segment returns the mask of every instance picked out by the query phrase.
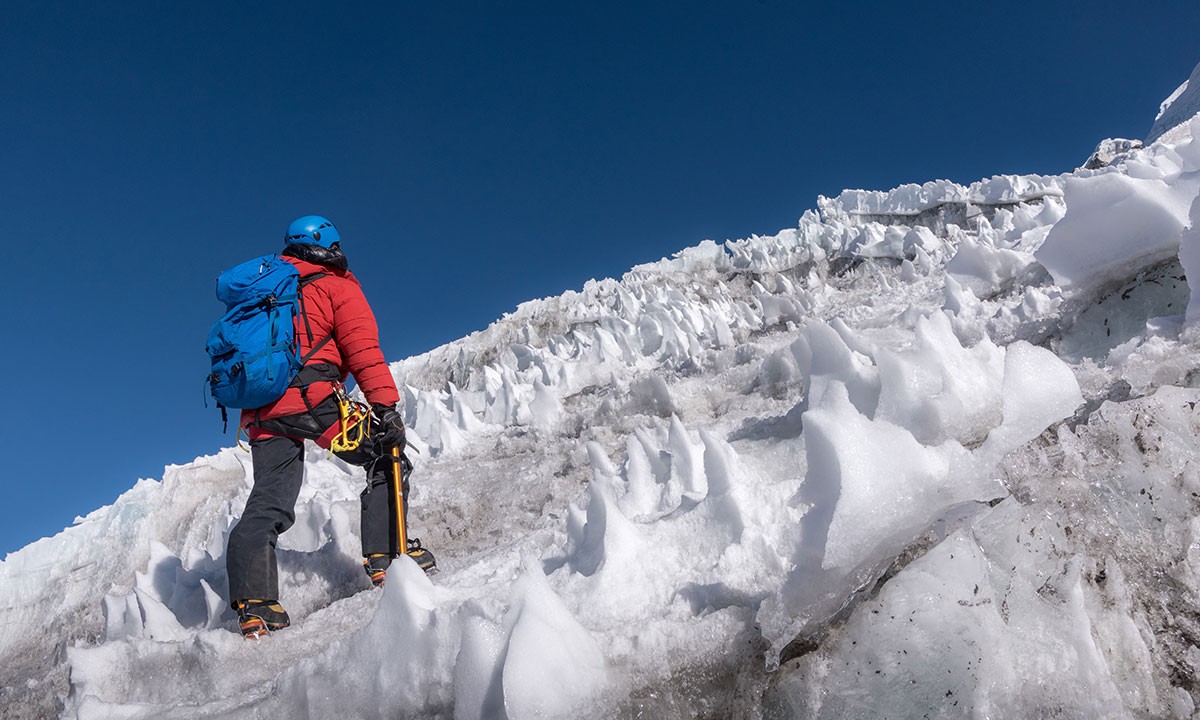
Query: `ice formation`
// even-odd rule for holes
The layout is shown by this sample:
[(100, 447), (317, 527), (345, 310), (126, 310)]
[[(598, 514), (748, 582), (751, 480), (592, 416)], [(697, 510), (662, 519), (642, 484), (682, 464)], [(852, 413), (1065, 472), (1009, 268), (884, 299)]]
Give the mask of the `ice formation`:
[[(407, 560), (396, 563), (383, 590), (373, 590), (357, 562), (357, 499), (362, 473), (311, 447), (295, 527), (280, 538), (282, 597), (295, 625), (256, 644), (239, 638), (224, 599), (224, 540), (253, 482), (248, 455), (236, 448), (167, 469), (161, 481), (146, 480), (61, 533), (10, 555), (0, 564), (0, 700), (12, 717), (124, 718), (337, 717), (555, 718), (560, 717), (1191, 717), (1200, 698), (1200, 621), (1193, 605), (1200, 592), (1200, 420), (1195, 356), (1199, 307), (1184, 273), (1200, 265), (1200, 147), (1192, 134), (1123, 150), (1106, 165), (1057, 176), (1000, 176), (963, 186), (943, 181), (820, 199), (793, 229), (721, 244), (709, 241), (563, 296), (527, 302), (480, 333), (393, 365), (415, 454), (411, 525), (439, 557), (443, 572), (431, 580)], [(1189, 95), (1182, 91), (1159, 119), (1186, 111)]]
[(1194, 136), (1194, 127), (1189, 126), (1188, 121), (1200, 113), (1200, 64), (1198, 64), (1189, 78), (1182, 84), (1161, 104), (1159, 112), (1146, 139), (1147, 144), (1158, 141), (1167, 142), (1178, 142)]

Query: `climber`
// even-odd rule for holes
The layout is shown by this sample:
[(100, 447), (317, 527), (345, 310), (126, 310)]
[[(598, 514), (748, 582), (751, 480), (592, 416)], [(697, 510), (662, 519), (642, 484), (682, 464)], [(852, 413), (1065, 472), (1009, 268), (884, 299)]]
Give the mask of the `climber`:
[[(341, 249), (339, 232), (331, 222), (320, 216), (304, 216), (291, 223), (285, 235), (285, 246), (279, 257), (295, 267), (299, 275), (294, 303), (294, 365), (299, 369), (281, 397), (258, 407), (243, 409), (239, 425), (250, 439), (254, 484), (240, 519), (229, 534), (226, 558), (230, 604), (238, 613), (241, 633), (250, 638), (289, 626), (290, 618), (279, 602), (279, 582), (275, 548), (278, 536), (295, 522), (294, 506), (303, 482), (304, 440), (313, 440), (345, 461), (365, 467), (368, 481), (361, 495), (361, 536), (365, 570), (375, 587), (382, 586), (393, 555), (406, 554), (428, 573), (437, 566), (433, 556), (415, 537), (398, 549), (396, 515), (388, 488), (394, 469), (391, 448), (405, 449), (404, 425), (396, 407), (400, 395), (380, 350), (376, 319)], [(370, 408), (349, 401), (342, 383), (352, 373)], [(365, 431), (351, 442), (346, 440), (347, 426)], [(406, 509), (409, 486), (406, 472), (402, 486)]]

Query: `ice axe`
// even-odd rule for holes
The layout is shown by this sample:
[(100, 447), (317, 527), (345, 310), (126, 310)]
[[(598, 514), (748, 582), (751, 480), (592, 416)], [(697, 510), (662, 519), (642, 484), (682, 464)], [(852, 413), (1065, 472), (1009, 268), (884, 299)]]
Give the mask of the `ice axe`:
[(405, 521), (403, 489), (403, 465), (399, 446), (392, 446), (391, 451), (393, 466), (393, 484), (392, 489), (394, 498), (396, 534), (398, 546), (394, 556), (396, 557), (407, 554), (408, 544)]

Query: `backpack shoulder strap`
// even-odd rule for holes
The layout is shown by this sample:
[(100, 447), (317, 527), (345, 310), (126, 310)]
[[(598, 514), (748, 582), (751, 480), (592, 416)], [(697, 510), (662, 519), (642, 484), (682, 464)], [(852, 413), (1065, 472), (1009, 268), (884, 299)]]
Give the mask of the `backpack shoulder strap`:
[(323, 277), (329, 276), (330, 273), (323, 272), (313, 273), (313, 274), (301, 277), (298, 282), (300, 289), (311, 283)]
[(319, 350), (331, 340), (333, 336), (332, 331), (314, 345), (314, 338), (304, 301), (303, 292), (304, 287), (321, 278), (329, 275), (329, 273), (320, 272), (299, 278), (297, 293), (298, 297), (298, 311), (303, 320), (306, 334), (310, 345), (310, 351), (304, 356), (299, 359), (301, 366), (305, 365)]

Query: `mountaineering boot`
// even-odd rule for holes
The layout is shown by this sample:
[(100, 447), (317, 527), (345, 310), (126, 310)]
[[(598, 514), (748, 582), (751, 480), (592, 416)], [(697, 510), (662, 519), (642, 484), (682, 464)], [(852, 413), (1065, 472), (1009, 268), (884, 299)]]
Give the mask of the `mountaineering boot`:
[(432, 553), (421, 545), (420, 540), (416, 538), (412, 538), (407, 541), (407, 550), (406, 554), (414, 560), (422, 570), (428, 574), (433, 574), (437, 571), (436, 561)]
[(386, 554), (371, 554), (363, 562), (364, 569), (371, 581), (374, 587), (383, 587), (385, 583), (386, 572), (391, 562), (391, 556)]
[(290, 619), (286, 611), (274, 600), (250, 600), (238, 600), (234, 605), (238, 615), (240, 631), (245, 638), (252, 638), (256, 639), (265, 635), (270, 631), (282, 630), (290, 625)]
[[(385, 583), (387, 570), (392, 560), (391, 556), (384, 554), (370, 554), (363, 562), (364, 570), (375, 587), (383, 587)], [(406, 554), (414, 560), (422, 570), (428, 574), (433, 574), (437, 572), (436, 561), (432, 553), (421, 545), (419, 539), (414, 538), (408, 541)]]

